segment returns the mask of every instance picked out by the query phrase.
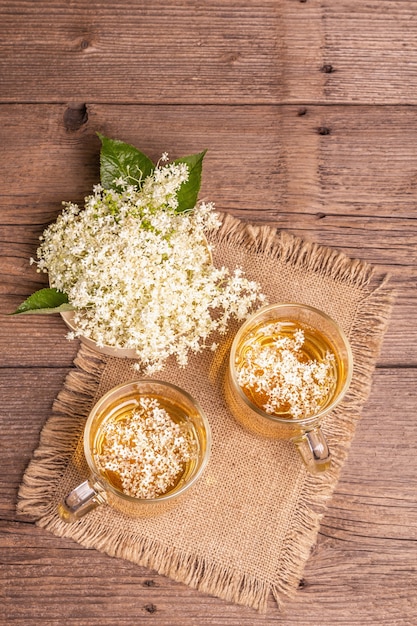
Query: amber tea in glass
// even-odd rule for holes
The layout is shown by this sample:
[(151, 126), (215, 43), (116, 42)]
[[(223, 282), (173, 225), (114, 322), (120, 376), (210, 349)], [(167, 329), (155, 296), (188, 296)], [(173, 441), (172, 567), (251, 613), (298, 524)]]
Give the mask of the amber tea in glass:
[(322, 418), (340, 402), (350, 383), (353, 363), (351, 348), (345, 335), (338, 325), (324, 313), (309, 306), (298, 304), (278, 304), (264, 307), (247, 320), (238, 332), (232, 345), (225, 385), (226, 400), (235, 418), (245, 427), (261, 436), (291, 440), (295, 442), (310, 472), (324, 471), (330, 464), (330, 452), (320, 426)]
[[(65, 521), (73, 522), (101, 504), (106, 504), (132, 517), (152, 516), (166, 511), (183, 497), (201, 476), (209, 460), (211, 445), (211, 430), (207, 418), (199, 405), (188, 393), (172, 384), (150, 379), (143, 379), (118, 386), (107, 393), (93, 408), (87, 420), (84, 431), (84, 453), (90, 472), (88, 479), (79, 485), (65, 497), (59, 506), (59, 514)], [(117, 442), (117, 446), (124, 445), (123, 454), (129, 454), (130, 449), (129, 439), (131, 435), (132, 413), (142, 406), (149, 406), (145, 403), (156, 403), (159, 411), (165, 412), (171, 424), (175, 424), (190, 444), (190, 453), (166, 489), (156, 495), (146, 496), (140, 495), (135, 491), (137, 483), (136, 467), (131, 459), (127, 458), (122, 466), (123, 455), (110, 458), (110, 467), (106, 466), (111, 448), (109, 447), (110, 433), (116, 433), (120, 438)], [(123, 479), (132, 487), (129, 492)], [(131, 474), (128, 469), (131, 462), (132, 468)]]
[[(161, 424), (164, 430), (162, 434), (165, 439), (170, 425), (175, 425), (176, 429), (166, 444), (172, 447), (175, 437), (181, 437), (188, 453), (185, 459), (181, 462), (171, 481), (161, 491), (153, 497), (164, 495), (175, 490), (187, 482), (187, 478), (192, 475), (198, 460), (200, 441), (195, 425), (189, 418), (188, 414), (180, 404), (158, 393), (147, 393), (128, 397), (122, 404), (116, 403), (108, 408), (105, 419), (99, 421), (96, 428), (92, 428), (90, 432), (90, 442), (92, 456), (99, 474), (111, 485), (117, 490), (123, 493), (127, 492), (124, 483), (135, 477), (130, 475), (141, 463), (141, 458), (135, 459), (135, 449), (132, 430), (133, 417), (141, 407), (141, 413), (136, 422), (138, 427), (135, 434), (144, 438), (145, 434), (157, 440), (158, 432), (156, 428), (152, 426), (152, 407), (167, 417)], [(116, 454), (106, 465), (105, 459), (111, 455), (113, 449), (109, 439), (112, 435), (119, 448), (119, 459)], [(145, 447), (138, 452), (152, 457), (152, 450)], [(146, 468), (150, 472), (151, 466), (149, 462)], [(147, 497), (144, 493), (135, 497)], [(125, 473), (127, 481), (122, 480)], [(151, 475), (148, 483), (152, 481)], [(162, 471), (158, 466), (157, 470)]]

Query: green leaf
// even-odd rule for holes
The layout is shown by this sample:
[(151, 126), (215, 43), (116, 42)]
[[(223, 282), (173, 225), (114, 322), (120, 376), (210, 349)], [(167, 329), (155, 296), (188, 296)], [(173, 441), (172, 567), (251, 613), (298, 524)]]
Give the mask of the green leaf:
[(187, 164), (189, 171), (189, 177), (187, 181), (182, 184), (177, 194), (178, 200), (178, 205), (177, 212), (182, 212), (188, 210), (193, 209), (196, 205), (201, 184), (202, 166), (203, 159), (207, 151), (206, 149), (203, 152), (177, 159), (174, 163), (183, 163)]
[(114, 189), (118, 187), (114, 182), (114, 180), (121, 177), (131, 184), (136, 184), (140, 189), (144, 179), (154, 171), (155, 166), (151, 160), (144, 154), (131, 145), (118, 140), (110, 139), (99, 133), (97, 133), (102, 143), (100, 155), (100, 174), (102, 187), (108, 189)]
[(45, 314), (56, 313), (75, 309), (72, 305), (68, 303), (68, 299), (67, 295), (53, 288), (44, 288), (37, 291), (27, 298), (12, 314)]

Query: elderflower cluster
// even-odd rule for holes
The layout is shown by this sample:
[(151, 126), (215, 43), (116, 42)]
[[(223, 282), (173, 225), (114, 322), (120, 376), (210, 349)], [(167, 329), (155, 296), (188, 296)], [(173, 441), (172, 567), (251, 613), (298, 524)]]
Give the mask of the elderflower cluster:
[[(311, 416), (320, 410), (334, 386), (335, 381), (334, 366), (335, 356), (329, 350), (322, 360), (308, 359), (302, 349), (305, 341), (304, 331), (299, 328), (295, 330), (292, 337), (279, 335), (279, 325), (271, 324), (263, 327), (245, 347), (244, 359), (237, 367), (237, 382), (251, 399), (262, 399), (261, 407), (269, 414), (281, 414), (286, 413), (297, 419)], [(274, 337), (274, 340), (263, 344), (265, 337)]]
[(143, 397), (139, 399), (138, 407), (121, 421), (110, 421), (104, 424), (101, 433), (103, 440), (100, 452), (94, 456), (99, 470), (110, 477), (125, 494), (137, 498), (155, 498), (167, 492), (177, 481), (185, 469), (185, 464), (195, 455), (195, 445), (188, 431), (173, 421), (169, 414), (156, 399)]
[(187, 164), (173, 164), (159, 166), (143, 181), (140, 189), (119, 178), (116, 189), (104, 189), (97, 184), (82, 208), (72, 203), (64, 203), (63, 213), (44, 232), (38, 252), (38, 271), (48, 272), (50, 286), (66, 294), (75, 311), (74, 323), (77, 328), (76, 333), (69, 333), (68, 337), (84, 336), (96, 342), (99, 347), (127, 348), (136, 350), (139, 368), (150, 374), (160, 369), (169, 355), (175, 355), (180, 366), (186, 365), (189, 351), (197, 352), (207, 345), (208, 336), (215, 331), (224, 332), (231, 316), (244, 320), (257, 301), (262, 302), (263, 298), (256, 283), (245, 278), (239, 269), (231, 275), (226, 268), (213, 267), (205, 233), (219, 228), (220, 222), (211, 203), (201, 203), (191, 211), (176, 213), (178, 189), (188, 178)]

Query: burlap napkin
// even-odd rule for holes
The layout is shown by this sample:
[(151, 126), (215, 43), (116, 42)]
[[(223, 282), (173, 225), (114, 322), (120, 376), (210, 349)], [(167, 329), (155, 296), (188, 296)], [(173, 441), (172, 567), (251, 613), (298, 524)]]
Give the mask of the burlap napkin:
[(113, 386), (137, 377), (131, 361), (104, 357), (83, 346), (53, 408), (53, 413), (42, 432), (40, 444), (26, 472), (19, 494), (18, 511), (35, 517), (39, 525), (59, 536), (70, 537), (85, 546), (150, 567), (165, 575), (216, 596), (263, 610), (271, 592), (280, 605), (297, 587), (318, 531), (320, 520), (337, 482), (341, 466), (346, 458), (360, 412), (370, 390), (372, 372), (389, 316), (392, 294), (385, 280), (377, 280), (373, 268), (359, 261), (270, 228), (247, 225), (229, 216), (224, 216), (221, 230), (213, 237), (215, 264), (243, 268), (247, 276), (258, 281), (271, 302), (302, 302), (323, 310), (340, 324), (350, 339), (354, 355), (354, 375), (350, 389), (342, 404), (325, 420), (324, 429), (333, 453), (333, 465), (330, 471), (318, 476), (308, 475), (292, 443), (262, 439), (246, 431), (234, 421), (225, 404), (222, 388), (229, 346), (238, 326), (234, 325), (215, 354), (209, 350), (191, 358), (188, 367), (180, 370), (172, 361), (156, 377), (177, 384), (199, 400), (210, 421), (213, 433), (212, 456), (204, 475), (187, 499), (169, 513), (150, 519), (130, 519), (104, 505), (76, 523), (68, 525), (57, 516), (57, 504), (63, 496), (87, 476), (80, 443), (85, 419), (94, 402)]

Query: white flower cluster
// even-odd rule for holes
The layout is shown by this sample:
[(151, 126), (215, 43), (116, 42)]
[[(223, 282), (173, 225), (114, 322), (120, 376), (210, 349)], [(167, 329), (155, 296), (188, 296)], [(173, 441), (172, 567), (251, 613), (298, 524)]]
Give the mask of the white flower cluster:
[[(261, 328), (245, 347), (244, 359), (237, 367), (237, 381), (247, 395), (269, 414), (281, 415), (287, 413), (294, 418), (300, 419), (315, 414), (321, 407), (335, 384), (334, 364), (335, 356), (328, 351), (322, 361), (308, 359), (302, 349), (305, 341), (304, 330), (296, 329), (292, 337), (279, 336), (279, 325), (270, 324)], [(262, 345), (266, 337), (274, 337), (274, 340)]]
[(155, 498), (165, 493), (176, 483), (183, 472), (186, 464), (195, 454), (195, 445), (188, 431), (173, 421), (168, 412), (160, 405), (156, 399), (143, 397), (139, 399), (138, 407), (122, 420), (104, 423), (100, 435), (104, 437), (100, 452), (94, 456), (99, 470), (127, 495), (138, 498)]
[(160, 369), (169, 355), (175, 355), (181, 367), (187, 363), (189, 350), (197, 352), (207, 345), (207, 339), (213, 331), (225, 332), (230, 317), (245, 318), (257, 301), (264, 301), (256, 283), (245, 278), (239, 269), (231, 276), (227, 269), (213, 267), (205, 233), (219, 227), (220, 223), (211, 203), (200, 203), (193, 211), (176, 212), (178, 191), (182, 183), (189, 178), (186, 164), (167, 164), (156, 168), (144, 181), (141, 189), (117, 179), (118, 190), (104, 189), (99, 185), (95, 186), (92, 195), (86, 198), (84, 208), (65, 202), (63, 213), (44, 232), (38, 252), (38, 271), (48, 272), (50, 286), (65, 293), (75, 310), (76, 334), (70, 333), (68, 337), (85, 335), (100, 346), (135, 349), (139, 363), (138, 367), (150, 374)]

